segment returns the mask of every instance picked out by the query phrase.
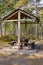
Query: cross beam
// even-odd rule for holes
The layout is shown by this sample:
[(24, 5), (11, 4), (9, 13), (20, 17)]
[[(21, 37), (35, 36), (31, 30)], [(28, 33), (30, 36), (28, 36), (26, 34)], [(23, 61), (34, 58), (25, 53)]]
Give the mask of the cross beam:
[[(35, 19), (20, 19), (20, 21), (28, 21), (26, 22), (30, 21), (31, 22), (35, 22), (37, 20)], [(19, 20), (17, 19), (13, 20), (4, 20), (4, 22), (12, 22), (13, 21), (17, 22)]]

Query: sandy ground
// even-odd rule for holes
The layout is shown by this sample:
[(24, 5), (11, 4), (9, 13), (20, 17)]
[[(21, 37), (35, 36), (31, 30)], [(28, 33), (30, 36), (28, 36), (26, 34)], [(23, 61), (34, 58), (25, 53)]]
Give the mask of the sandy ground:
[[(1, 54), (0, 52), (0, 65), (43, 65), (43, 51), (39, 51), (37, 54), (36, 51), (33, 55), (32, 53), (28, 52), (29, 53), (31, 54), (26, 54), (22, 55), (18, 54), (14, 54), (14, 52), (11, 54), (7, 54), (7, 52), (4, 53), (6, 54)], [(8, 47), (7, 49), (5, 48), (4, 47), (4, 51), (7, 50), (8, 52), (9, 50), (12, 51), (10, 49), (8, 50)], [(13, 49), (13, 51), (14, 51), (14, 50)], [(33, 52), (33, 51), (32, 50), (32, 52)], [(27, 53), (27, 52), (26, 52), (26, 53)]]
[[(11, 49), (8, 48), (5, 48), (3, 49), (2, 50), (0, 49), (0, 52), (1, 52), (0, 54), (0, 65), (43, 65), (43, 51), (40, 51), (38, 53), (35, 53), (35, 54), (22, 55), (22, 54), (21, 55), (20, 54), (19, 55), (18, 54), (17, 55), (13, 53), (12, 54), (9, 54), (10, 51), (11, 51)], [(39, 43), (39, 41), (35, 43)], [(14, 52), (14, 50), (12, 50), (12, 52)], [(4, 53), (2, 54), (2, 52)], [(43, 44), (43, 41), (42, 41)], [(6, 50), (7, 50), (7, 53)], [(41, 43), (41, 42), (40, 42)], [(4, 51), (5, 51), (5, 52)]]
[(43, 65), (43, 57), (39, 56), (38, 54), (34, 55), (22, 55), (24, 56), (20, 55), (16, 55), (12, 54), (13, 55), (5, 56), (0, 56), (0, 65)]

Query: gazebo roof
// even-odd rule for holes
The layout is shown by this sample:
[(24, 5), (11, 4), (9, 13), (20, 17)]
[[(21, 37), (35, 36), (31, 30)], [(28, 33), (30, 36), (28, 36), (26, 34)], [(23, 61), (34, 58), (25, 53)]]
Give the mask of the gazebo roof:
[(31, 19), (35, 19), (37, 22), (38, 24), (39, 22), (39, 21), (38, 17), (35, 16), (23, 10), (19, 9), (18, 9), (14, 11), (7, 16), (2, 19), (9, 20), (13, 20), (18, 19), (18, 12), (20, 12), (20, 17), (22, 20), (25, 16), (26, 19), (27, 17)]

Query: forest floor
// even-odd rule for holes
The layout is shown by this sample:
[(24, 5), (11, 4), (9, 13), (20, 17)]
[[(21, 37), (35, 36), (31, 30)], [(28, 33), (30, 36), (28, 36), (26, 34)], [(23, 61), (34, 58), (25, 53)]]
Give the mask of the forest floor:
[[(23, 56), (22, 54), (14, 54), (13, 52), (12, 54), (7, 54), (8, 52), (5, 51), (5, 53), (2, 54), (2, 53), (0, 53), (0, 65), (43, 65), (43, 50), (39, 50), (39, 52), (37, 53), (35, 52), (33, 55), (31, 52), (30, 54), (24, 54)], [(36, 41), (36, 44), (40, 44), (42, 49), (43, 48), (43, 40), (40, 41)], [(4, 48), (3, 46), (9, 46), (5, 44), (5, 41), (3, 45), (3, 42), (0, 42), (0, 43), (2, 43), (2, 44), (0, 44), (1, 46), (0, 46), (0, 51), (1, 51), (2, 47)], [(4, 44), (5, 44), (5, 45)]]
[(13, 54), (9, 55), (5, 56), (7, 55), (1, 55), (0, 53), (0, 65), (43, 65), (43, 56), (41, 55), (42, 53), (43, 55), (43, 51), (41, 51), (41, 54), (40, 53), (27, 55), (17, 55)]

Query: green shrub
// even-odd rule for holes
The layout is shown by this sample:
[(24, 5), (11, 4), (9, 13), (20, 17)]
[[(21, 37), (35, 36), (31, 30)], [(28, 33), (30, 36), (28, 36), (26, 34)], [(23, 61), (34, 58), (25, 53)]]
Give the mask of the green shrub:
[(17, 40), (17, 35), (12, 35), (14, 36), (4, 36), (0, 37), (0, 40), (6, 41), (9, 42), (7, 41), (12, 41)]
[(25, 38), (25, 36), (23, 35), (21, 35), (20, 38)]
[[(18, 38), (17, 35), (15, 35), (9, 36), (8, 35), (0, 37), (0, 40), (6, 41), (7, 42), (16, 40), (16, 42)], [(22, 35), (19, 37), (24, 38), (29, 38), (31, 40), (35, 40), (35, 35), (30, 35), (26, 36)]]
[(35, 40), (35, 35), (30, 35), (32, 34), (29, 35), (25, 38), (29, 38), (31, 40)]

